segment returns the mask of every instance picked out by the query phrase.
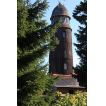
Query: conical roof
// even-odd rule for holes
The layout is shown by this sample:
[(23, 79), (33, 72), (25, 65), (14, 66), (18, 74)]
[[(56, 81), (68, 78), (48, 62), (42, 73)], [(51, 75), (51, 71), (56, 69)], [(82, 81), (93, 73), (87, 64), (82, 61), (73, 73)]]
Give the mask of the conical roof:
[(54, 9), (52, 13), (51, 18), (55, 16), (59, 16), (57, 15), (64, 16), (68, 16), (70, 18), (68, 11), (60, 2), (59, 3)]

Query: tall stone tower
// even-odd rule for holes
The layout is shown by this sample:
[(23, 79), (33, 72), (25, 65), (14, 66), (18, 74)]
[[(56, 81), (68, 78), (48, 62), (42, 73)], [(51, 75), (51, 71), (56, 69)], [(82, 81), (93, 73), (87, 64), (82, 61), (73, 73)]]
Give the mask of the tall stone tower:
[(62, 17), (62, 26), (59, 28), (58, 32), (55, 33), (55, 35), (59, 40), (60, 41), (55, 50), (56, 51), (51, 51), (49, 55), (49, 61), (50, 65), (49, 70), (50, 74), (52, 71), (52, 74), (55, 73), (66, 75), (68, 75), (72, 73), (73, 73), (73, 68), (72, 70), (73, 64), (73, 59), (72, 44), (72, 30), (70, 26), (70, 19), (71, 19), (67, 10), (60, 2), (59, 3), (54, 9), (51, 16), (50, 21), (51, 19), (51, 23), (52, 25), (55, 21), (61, 17)]

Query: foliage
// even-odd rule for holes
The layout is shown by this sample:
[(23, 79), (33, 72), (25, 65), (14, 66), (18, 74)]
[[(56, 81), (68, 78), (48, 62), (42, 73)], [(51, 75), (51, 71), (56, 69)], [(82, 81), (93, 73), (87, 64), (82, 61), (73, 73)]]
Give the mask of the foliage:
[(61, 92), (56, 92), (57, 100), (56, 98), (56, 103), (55, 103), (51, 106), (87, 106), (87, 92), (85, 92), (81, 93), (80, 91), (76, 91), (75, 94), (68, 95), (70, 94), (67, 93), (65, 97), (63, 97), (61, 96)]
[[(53, 90), (52, 86), (56, 83), (55, 82), (58, 78), (59, 77), (53, 78), (51, 78), (51, 74), (47, 73), (48, 69), (48, 67), (47, 69), (48, 64), (44, 65), (41, 64), (44, 62), (44, 58), (49, 51), (51, 50), (53, 51), (54, 50), (56, 45), (60, 43), (59, 42), (57, 38), (52, 36), (53, 35), (61, 24), (62, 19), (58, 20), (58, 21), (51, 25), (47, 25), (46, 21), (42, 19), (42, 18), (48, 7), (48, 4), (46, 0), (42, 1), (43, 0), (36, 0), (34, 4), (32, 4), (27, 0), (17, 0), (17, 105), (20, 106), (41, 106), (39, 105), (45, 106), (49, 106), (50, 102), (53, 100), (54, 96)], [(46, 95), (43, 97), (39, 96), (46, 90), (47, 91)], [(51, 37), (53, 37), (54, 38), (52, 40)]]
[(76, 6), (76, 7), (73, 13), (73, 17), (82, 25), (80, 26), (79, 27), (78, 33), (75, 33), (76, 39), (77, 39), (77, 43), (74, 43), (75, 47), (76, 45), (76, 50), (77, 54), (80, 58), (78, 59), (80, 59), (79, 66), (78, 64), (75, 68), (74, 66), (75, 73), (78, 75), (73, 77), (77, 77), (78, 80), (80, 85), (83, 86), (85, 86), (87, 89), (87, 0), (84, 0), (84, 2), (80, 2), (80, 5)]

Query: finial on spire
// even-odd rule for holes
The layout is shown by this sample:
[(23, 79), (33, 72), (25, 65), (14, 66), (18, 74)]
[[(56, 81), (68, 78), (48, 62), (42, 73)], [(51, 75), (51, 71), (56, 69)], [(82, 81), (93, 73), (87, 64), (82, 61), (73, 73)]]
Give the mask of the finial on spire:
[(60, 0), (58, 0), (58, 9), (59, 7)]
[[(65, 6), (64, 2), (63, 2), (63, 5)], [(64, 0), (65, 1), (65, 0)]]
[(58, 0), (58, 3), (61, 3), (61, 0)]

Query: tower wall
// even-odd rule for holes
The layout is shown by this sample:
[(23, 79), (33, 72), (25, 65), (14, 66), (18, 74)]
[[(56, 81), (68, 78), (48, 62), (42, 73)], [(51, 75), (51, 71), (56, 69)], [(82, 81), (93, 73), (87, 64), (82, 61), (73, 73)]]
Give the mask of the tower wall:
[[(59, 74), (63, 74), (67, 75), (71, 73), (73, 73), (73, 68), (72, 70), (73, 65), (73, 61), (72, 46), (72, 41), (71, 28), (63, 27), (61, 29), (60, 27), (57, 33), (55, 33), (55, 35), (58, 39), (59, 41), (59, 45), (57, 45), (55, 51), (51, 51), (49, 57), (49, 64), (50, 62), (49, 72), (55, 73), (55, 72)], [(63, 37), (63, 32), (67, 33), (65, 35), (67, 36)], [(64, 65), (65, 64), (67, 65), (65, 70), (64, 67), (65, 69)]]
[(51, 19), (51, 24), (54, 24), (54, 22), (61, 17), (62, 17), (62, 25), (55, 34), (55, 35), (58, 39), (59, 41), (59, 45), (57, 45), (55, 51), (51, 51), (49, 55), (49, 61), (50, 65), (49, 70), (50, 74), (52, 71), (52, 74), (56, 72), (56, 73), (66, 75), (73, 73), (73, 68), (72, 70), (73, 64), (73, 60), (72, 45), (72, 33), (71, 35), (72, 30), (70, 26), (70, 19), (71, 19), (67, 10), (60, 2), (59, 3), (54, 9), (51, 16), (50, 21)]

